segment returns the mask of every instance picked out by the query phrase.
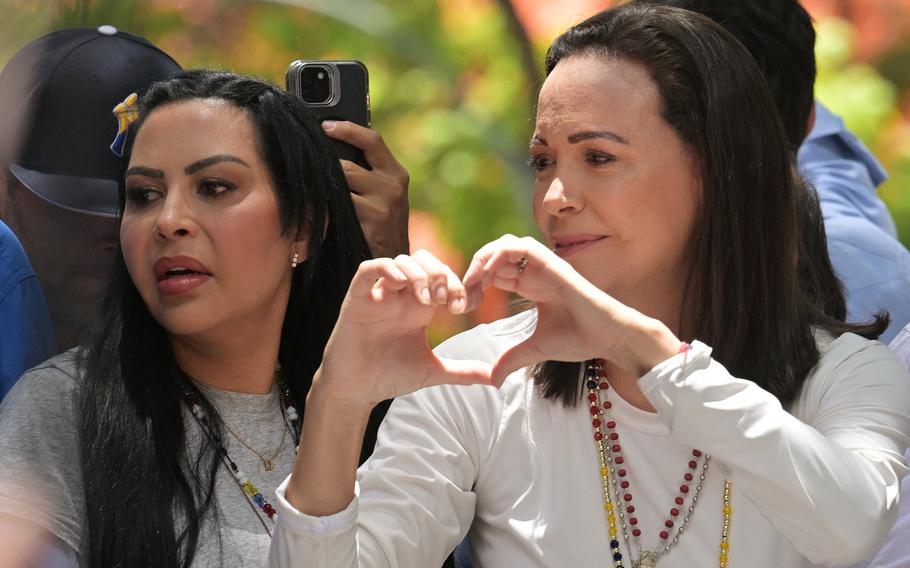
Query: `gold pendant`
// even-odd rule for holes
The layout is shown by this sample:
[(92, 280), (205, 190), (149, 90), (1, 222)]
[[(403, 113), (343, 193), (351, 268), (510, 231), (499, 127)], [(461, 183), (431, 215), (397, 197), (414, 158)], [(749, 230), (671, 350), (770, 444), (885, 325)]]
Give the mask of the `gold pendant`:
[(271, 459), (264, 459), (263, 462), (264, 469), (267, 471), (271, 471), (274, 469), (274, 465)]

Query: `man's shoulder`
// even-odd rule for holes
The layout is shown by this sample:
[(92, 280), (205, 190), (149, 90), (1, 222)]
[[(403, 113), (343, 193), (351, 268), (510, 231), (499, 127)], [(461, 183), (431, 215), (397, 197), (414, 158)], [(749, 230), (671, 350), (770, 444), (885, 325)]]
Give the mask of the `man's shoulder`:
[(34, 275), (34, 273), (21, 244), (16, 236), (4, 222), (0, 219), (0, 300), (7, 290), (24, 278)]

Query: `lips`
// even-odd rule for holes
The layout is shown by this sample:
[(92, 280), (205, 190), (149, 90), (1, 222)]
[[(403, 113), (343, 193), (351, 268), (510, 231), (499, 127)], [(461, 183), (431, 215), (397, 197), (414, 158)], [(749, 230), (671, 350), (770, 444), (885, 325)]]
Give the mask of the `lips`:
[(187, 292), (200, 286), (211, 278), (212, 274), (204, 264), (190, 257), (184, 256), (162, 257), (155, 262), (153, 269), (158, 285), (159, 291), (166, 295), (173, 295)]
[(565, 258), (581, 251), (591, 246), (608, 238), (608, 236), (591, 234), (575, 234), (567, 235), (553, 236), (554, 244), (554, 252), (559, 256)]

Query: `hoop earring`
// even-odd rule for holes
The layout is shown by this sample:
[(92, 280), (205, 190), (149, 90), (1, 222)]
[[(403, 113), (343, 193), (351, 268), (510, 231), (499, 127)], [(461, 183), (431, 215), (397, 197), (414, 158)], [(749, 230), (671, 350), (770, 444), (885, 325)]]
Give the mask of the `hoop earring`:
[(293, 269), (297, 267), (299, 263), (299, 253), (295, 252), (292, 258), (291, 263), (291, 268)]

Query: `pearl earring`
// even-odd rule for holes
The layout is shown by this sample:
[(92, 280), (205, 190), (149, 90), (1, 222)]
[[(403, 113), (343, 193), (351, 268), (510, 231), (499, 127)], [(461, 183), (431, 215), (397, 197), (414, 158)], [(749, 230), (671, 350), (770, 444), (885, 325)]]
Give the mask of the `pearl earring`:
[(299, 253), (295, 252), (292, 258), (291, 263), (291, 267), (292, 269), (297, 267), (299, 263)]

